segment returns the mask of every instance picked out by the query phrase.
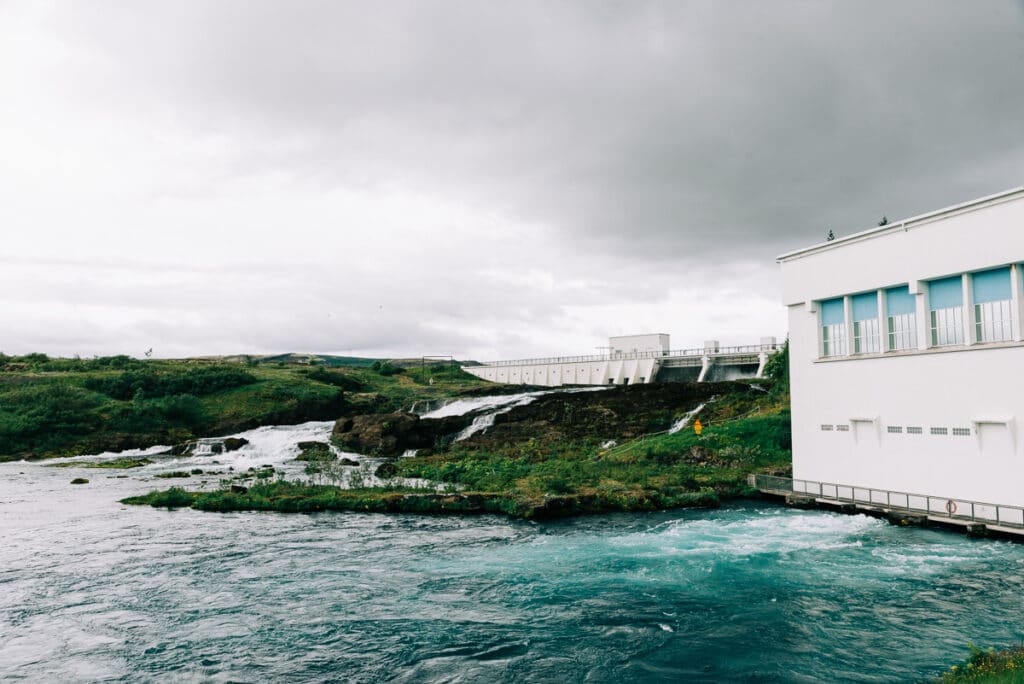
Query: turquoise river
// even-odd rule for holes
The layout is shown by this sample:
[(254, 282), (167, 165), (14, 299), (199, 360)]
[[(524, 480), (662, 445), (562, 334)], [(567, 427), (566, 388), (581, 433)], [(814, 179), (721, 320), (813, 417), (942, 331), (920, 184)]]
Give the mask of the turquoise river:
[[(295, 454), (280, 445), (307, 435), (300, 429), (261, 429), (272, 438), (235, 454), (179, 459), (128, 472), (28, 463), (0, 463), (0, 681), (465, 682), (653, 682), (814, 682), (926, 680), (966, 655), (966, 643), (1011, 645), (1024, 638), (1024, 544), (969, 538), (946, 531), (898, 528), (871, 517), (793, 510), (766, 502), (735, 503), (724, 508), (582, 518), (541, 524), (494, 517), (427, 517), (350, 514), (287, 515), (268, 513), (218, 514), (122, 506), (118, 499), (168, 484), (153, 477), (161, 468), (268, 461), (286, 463)], [(88, 485), (70, 486), (72, 477), (88, 477)], [(324, 429), (324, 424), (307, 424), (306, 433)]]

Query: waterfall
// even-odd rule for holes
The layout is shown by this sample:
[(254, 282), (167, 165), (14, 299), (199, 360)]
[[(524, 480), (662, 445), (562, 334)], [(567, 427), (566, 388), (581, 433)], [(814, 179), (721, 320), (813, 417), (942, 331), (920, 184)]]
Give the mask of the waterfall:
[(699, 404), (696, 408), (685, 414), (682, 418), (675, 422), (669, 430), (669, 434), (674, 434), (687, 427), (694, 417), (709, 403), (715, 399), (713, 398), (708, 402)]

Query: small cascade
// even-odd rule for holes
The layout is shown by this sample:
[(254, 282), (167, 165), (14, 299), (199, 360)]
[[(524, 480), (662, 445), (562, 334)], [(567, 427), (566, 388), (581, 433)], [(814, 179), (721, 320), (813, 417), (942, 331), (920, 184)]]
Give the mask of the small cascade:
[(460, 400), (452, 398), (445, 398), (441, 399), (434, 399), (418, 400), (414, 401), (408, 412), (421, 416), (421, 417), (436, 412), (453, 403)]
[(213, 440), (207, 441), (201, 440), (196, 442), (190, 456), (195, 457), (205, 457), (214, 455), (213, 447), (215, 443), (222, 443), (222, 440)]
[(401, 456), (401, 458), (412, 458), (416, 456), (419, 450), (417, 449), (406, 449)]
[(454, 439), (456, 442), (465, 440), (471, 436), (486, 429), (494, 425), (496, 415), (511, 410), (511, 407), (501, 410), (476, 416), (471, 424), (458, 433)]
[(669, 430), (669, 434), (674, 434), (686, 428), (698, 413), (705, 408), (706, 404), (714, 400), (713, 396), (708, 402), (699, 404), (696, 408), (685, 414), (682, 418), (675, 422)]

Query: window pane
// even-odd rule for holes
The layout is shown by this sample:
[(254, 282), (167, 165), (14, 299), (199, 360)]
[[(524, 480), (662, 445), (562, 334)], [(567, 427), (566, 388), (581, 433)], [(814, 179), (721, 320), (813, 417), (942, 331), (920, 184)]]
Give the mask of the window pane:
[(905, 314), (913, 314), (916, 310), (916, 303), (915, 296), (910, 294), (908, 286), (886, 289), (886, 300), (887, 312), (889, 316)]
[(852, 308), (853, 320), (858, 321), (862, 321), (870, 319), (877, 319), (878, 315), (878, 300), (877, 293), (870, 293), (860, 294), (852, 297)]
[(821, 302), (821, 323), (823, 326), (841, 324), (845, 322), (844, 304), (842, 298), (838, 298)]
[(962, 280), (961, 276), (954, 276), (949, 278), (933, 281), (929, 283), (929, 305), (932, 310), (946, 309), (954, 307), (958, 307), (962, 305), (963, 293)]
[(982, 304), (1002, 300), (1011, 300), (1011, 288), (1010, 267), (1006, 267), (983, 272), (972, 274), (974, 304)]

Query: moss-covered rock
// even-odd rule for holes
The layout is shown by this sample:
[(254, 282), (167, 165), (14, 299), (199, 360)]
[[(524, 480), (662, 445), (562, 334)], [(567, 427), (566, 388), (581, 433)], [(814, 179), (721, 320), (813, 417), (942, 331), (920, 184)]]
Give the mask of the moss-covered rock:
[(328, 444), (324, 442), (314, 441), (305, 441), (297, 443), (301, 453), (296, 458), (297, 461), (333, 461), (337, 458)]

